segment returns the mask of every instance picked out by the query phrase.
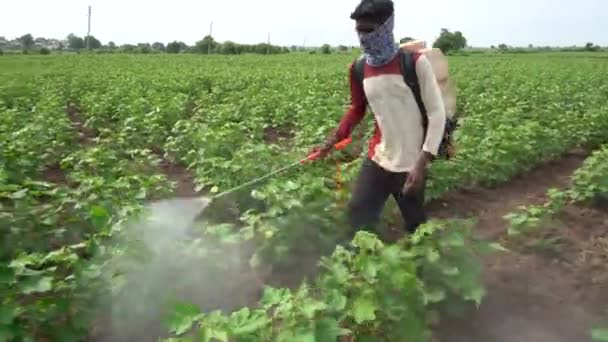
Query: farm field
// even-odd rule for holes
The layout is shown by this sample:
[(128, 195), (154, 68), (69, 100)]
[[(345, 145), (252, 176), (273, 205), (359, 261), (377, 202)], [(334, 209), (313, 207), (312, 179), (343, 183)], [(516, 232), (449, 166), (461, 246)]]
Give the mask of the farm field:
[[(353, 136), (353, 145), (327, 159), (306, 164), (212, 203), (194, 230), (182, 235), (179, 230), (155, 232), (138, 230), (129, 224), (148, 201), (221, 192), (305, 157), (336, 125), (348, 103), (347, 67), (354, 55), (217, 56), (2, 56), (0, 62), (0, 341), (148, 340), (160, 336), (188, 342), (193, 330), (203, 340), (294, 341), (354, 341), (430, 341), (432, 333), (442, 341), (514, 341), (509, 334), (518, 331), (520, 340), (568, 341), (602, 337), (601, 325), (608, 326), (608, 212), (608, 158), (608, 54), (546, 54), (450, 56), (451, 78), (457, 83), (460, 125), (456, 138), (458, 158), (434, 163), (430, 173), (429, 210), (435, 219), (413, 237), (400, 236), (389, 207), (382, 235), (357, 234), (357, 251), (336, 246), (346, 235), (343, 214), (349, 183), (358, 172), (359, 158), (370, 130), (369, 118)], [(447, 315), (454, 310), (464, 314), (464, 323)], [(512, 317), (528, 317), (533, 324), (517, 321)], [(200, 313), (221, 308), (226, 312)]]

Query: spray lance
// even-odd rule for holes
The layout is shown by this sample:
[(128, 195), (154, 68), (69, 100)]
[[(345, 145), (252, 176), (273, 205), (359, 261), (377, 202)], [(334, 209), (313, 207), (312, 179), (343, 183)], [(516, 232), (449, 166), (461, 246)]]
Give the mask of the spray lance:
[[(311, 154), (305, 158), (301, 160), (285, 166), (262, 176), (254, 179), (243, 184), (218, 194), (210, 198), (210, 200), (214, 200), (247, 187), (285, 171), (301, 164), (318, 159), (322, 153), (320, 151), (316, 151)], [(342, 150), (348, 146), (352, 142), (351, 138), (348, 138), (341, 141), (334, 145), (335, 150)]]
[[(191, 222), (204, 210), (209, 206), (211, 202), (225, 196), (260, 182), (282, 172), (311, 161), (317, 160), (321, 155), (321, 151), (315, 151), (305, 158), (280, 168), (242, 184), (210, 197), (206, 196), (191, 198), (181, 198), (157, 201), (148, 206), (154, 211), (163, 211), (165, 217), (172, 217)], [(334, 145), (335, 150), (343, 150), (352, 142), (352, 138), (347, 138)]]

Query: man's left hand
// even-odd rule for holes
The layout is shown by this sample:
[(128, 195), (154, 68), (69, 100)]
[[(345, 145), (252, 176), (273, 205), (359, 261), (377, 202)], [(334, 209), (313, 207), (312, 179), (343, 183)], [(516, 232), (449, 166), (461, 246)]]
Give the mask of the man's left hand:
[(409, 172), (401, 193), (405, 196), (413, 196), (420, 190), (423, 185), (426, 172), (427, 166), (432, 157), (428, 152), (422, 152), (415, 165), (413, 169)]

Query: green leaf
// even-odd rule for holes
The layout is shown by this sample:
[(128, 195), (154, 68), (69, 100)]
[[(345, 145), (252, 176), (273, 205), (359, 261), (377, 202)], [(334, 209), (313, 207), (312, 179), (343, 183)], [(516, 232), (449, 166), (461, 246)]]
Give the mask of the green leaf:
[(428, 249), (426, 253), (426, 257), (429, 262), (433, 263), (437, 262), (440, 258), (440, 256), (439, 252), (433, 249)]
[(329, 308), (330, 309), (334, 311), (343, 311), (346, 306), (347, 302), (347, 298), (343, 295), (341, 291), (334, 289), (328, 292), (328, 298), (326, 298)]
[(49, 276), (38, 278), (34, 277), (30, 277), (21, 282), (21, 293), (26, 294), (38, 293), (42, 293), (50, 291), (53, 287), (53, 278)]
[(200, 311), (199, 308), (194, 305), (186, 303), (179, 303), (175, 305), (173, 313), (168, 322), (168, 329), (173, 333), (177, 335), (183, 334), (190, 329), (195, 322), (199, 320), (203, 316)]
[(592, 338), (594, 341), (603, 342), (608, 342), (608, 329), (595, 329), (593, 330), (592, 331)]
[(454, 231), (451, 231), (443, 240), (441, 245), (445, 245), (455, 247), (460, 247), (465, 246), (465, 240), (463, 236), (459, 233)]
[(250, 318), (244, 322), (240, 322), (237, 326), (232, 328), (232, 333), (237, 337), (247, 335), (254, 333), (263, 328), (270, 322), (268, 318), (264, 316), (257, 316), (259, 317)]
[(0, 342), (5, 342), (12, 341), (15, 337), (14, 326), (10, 325), (0, 325)]
[(25, 198), (29, 189), (25, 188), (15, 192), (10, 195), (10, 198), (16, 200)]
[(89, 212), (89, 214), (93, 223), (96, 227), (100, 227), (104, 226), (108, 222), (110, 215), (106, 208), (99, 206), (92, 206)]
[(441, 289), (433, 289), (431, 290), (426, 290), (424, 291), (425, 301), (428, 303), (437, 303), (442, 301), (446, 298), (446, 294), (445, 290)]
[(315, 335), (316, 341), (336, 341), (337, 337), (344, 336), (351, 334), (350, 330), (341, 328), (338, 321), (332, 318), (328, 318), (317, 321), (315, 325)]
[(142, 187), (135, 197), (138, 200), (142, 200), (146, 199), (147, 195), (146, 189)]
[(474, 300), (478, 307), (480, 305), (482, 300), (486, 293), (485, 289), (481, 286), (477, 286), (471, 290), (469, 294), (464, 298), (468, 300)]
[(216, 328), (209, 327), (205, 327), (203, 330), (203, 341), (208, 342), (215, 341), (215, 338), (216, 339), (223, 342), (227, 342), (228, 340), (228, 334), (225, 330), (221, 330)]
[(495, 242), (494, 243), (490, 243), (490, 247), (496, 250), (504, 252), (510, 252), (510, 251), (499, 243)]
[(362, 296), (356, 299), (353, 304), (352, 313), (356, 323), (360, 324), (367, 321), (372, 321), (376, 319), (375, 311), (378, 309), (376, 304), (372, 298)]
[(13, 270), (9, 268), (2, 265), (0, 265), (0, 284), (4, 284), (6, 285), (10, 284), (14, 282), (15, 278)]
[(319, 311), (323, 310), (327, 308), (326, 304), (322, 302), (314, 300), (307, 300), (307, 301), (303, 303), (302, 310), (302, 311), (306, 318), (311, 319), (313, 319), (316, 314), (317, 311)]
[(3, 325), (10, 325), (16, 316), (17, 317), (19, 314), (19, 310), (16, 306), (9, 304), (2, 304), (0, 307), (0, 326)]

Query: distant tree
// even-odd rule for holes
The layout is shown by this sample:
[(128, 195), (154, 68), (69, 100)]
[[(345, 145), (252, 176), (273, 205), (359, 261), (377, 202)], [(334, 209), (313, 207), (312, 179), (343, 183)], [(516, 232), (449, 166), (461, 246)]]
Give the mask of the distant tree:
[(416, 40), (415, 39), (411, 37), (403, 37), (405, 38), (401, 38), (400, 43), (401, 44), (406, 43), (412, 41)]
[(116, 44), (112, 41), (110, 41), (107, 46), (110, 49), (114, 49), (116, 48)]
[(434, 42), (433, 47), (441, 49), (445, 53), (452, 51), (457, 51), (467, 46), (466, 45), (467, 41), (460, 31), (451, 32), (447, 29), (443, 28), (437, 40)]
[(137, 52), (144, 54), (148, 54), (152, 52), (152, 46), (148, 43), (139, 43), (137, 46)]
[(270, 47), (265, 43), (259, 43), (254, 46), (254, 52), (257, 54), (268, 54), (270, 50)]
[(348, 51), (348, 47), (344, 45), (339, 45), (338, 48), (339, 51), (344, 52)]
[(529, 49), (533, 49), (534, 47), (534, 45), (533, 44), (529, 44), (528, 47)]
[(507, 50), (508, 48), (507, 44), (502, 43), (498, 45), (498, 48), (501, 50)]
[(34, 39), (31, 34), (28, 33), (28, 34), (21, 36), (18, 40), (21, 44), (24, 51), (28, 51), (34, 44)]
[(165, 45), (163, 43), (159, 42), (156, 42), (152, 44), (152, 49), (160, 51), (165, 51)]
[(68, 42), (68, 47), (71, 49), (79, 50), (85, 47), (84, 40), (80, 37), (77, 36), (73, 34), (69, 34), (67, 38)]
[(136, 53), (137, 51), (137, 46), (130, 44), (125, 44), (121, 46), (120, 47), (120, 51), (124, 53)]
[[(89, 36), (84, 38), (84, 47), (91, 47), (89, 48), (92, 49), (98, 49), (102, 47), (102, 43), (97, 39), (93, 36)], [(89, 39), (90, 41), (90, 46), (89, 45)]]
[(195, 43), (194, 52), (199, 53), (207, 54), (207, 53), (215, 51), (219, 44), (214, 40), (212, 36), (208, 35), (201, 40)]
[(51, 53), (51, 52), (48, 48), (44, 47), (40, 49), (39, 52), (42, 55), (50, 55)]
[(591, 42), (586, 43), (584, 50), (585, 49), (587, 51), (599, 51), (600, 49), (600, 47), (596, 45), (595, 45)]
[(64, 47), (65, 48), (63, 43), (61, 41), (58, 45), (57, 50), (59, 51), (63, 51)]
[(174, 41), (172, 42), (167, 44), (166, 48), (166, 52), (168, 53), (172, 53), (176, 54), (186, 50), (187, 49), (187, 45), (185, 43), (176, 41)]
[(292, 52), (291, 51), (288, 47), (283, 47), (282, 49), (282, 53), (286, 53), (285, 54)]
[(0, 49), (0, 56), (4, 55), (4, 53), (2, 49)]
[(491, 45), (490, 48), (492, 49), (496, 49), (496, 46), (495, 45)]
[(240, 52), (237, 43), (230, 41), (226, 41), (220, 45), (219, 52), (222, 54), (227, 54), (232, 55), (241, 53)]
[(329, 44), (325, 44), (321, 46), (321, 53), (324, 54), (330, 54), (331, 52), (331, 46)]
[(462, 49), (466, 47), (467, 43), (466, 39), (460, 31), (451, 32), (447, 29), (443, 28), (441, 31), (440, 35), (434, 43), (433, 46), (434, 48), (438, 48), (444, 53), (452, 51), (457, 51)]

